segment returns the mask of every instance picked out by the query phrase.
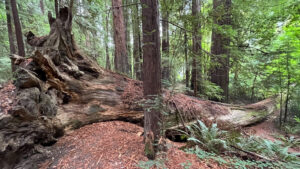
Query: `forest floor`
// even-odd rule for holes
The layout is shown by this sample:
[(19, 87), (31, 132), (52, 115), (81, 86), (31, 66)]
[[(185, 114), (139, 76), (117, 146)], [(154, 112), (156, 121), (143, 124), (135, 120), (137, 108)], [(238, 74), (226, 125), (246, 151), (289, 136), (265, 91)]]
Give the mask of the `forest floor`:
[[(87, 168), (91, 169), (95, 168), (116, 169), (122, 168), (129, 169), (139, 168), (138, 165), (148, 160), (144, 155), (144, 146), (142, 133), (144, 128), (131, 123), (119, 121), (110, 121), (91, 124), (70, 132), (60, 138), (56, 144), (51, 147), (50, 158), (40, 165), (41, 169), (52, 168)], [(180, 149), (186, 144), (184, 143), (173, 142), (167, 139), (166, 141), (168, 149), (167, 152), (159, 154), (160, 161), (155, 161), (165, 165), (166, 168), (175, 169), (186, 168), (183, 166), (189, 166), (190, 169), (207, 168), (230, 168), (220, 164), (212, 159), (200, 159), (194, 154), (189, 154)], [(277, 140), (276, 135), (285, 135), (276, 128), (275, 121), (277, 114), (275, 114), (263, 122), (244, 129), (246, 134), (258, 136), (273, 141)], [(10, 82), (3, 85), (0, 90), (0, 96), (1, 100), (0, 105), (0, 113), (7, 113), (13, 103), (12, 102), (15, 92), (15, 86)], [(298, 149), (290, 149), (291, 152), (300, 152)]]

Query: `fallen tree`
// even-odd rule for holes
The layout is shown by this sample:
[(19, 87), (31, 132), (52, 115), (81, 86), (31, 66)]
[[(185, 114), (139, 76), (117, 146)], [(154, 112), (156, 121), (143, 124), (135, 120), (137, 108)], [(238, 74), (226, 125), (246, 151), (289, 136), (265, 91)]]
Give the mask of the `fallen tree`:
[[(29, 152), (33, 154), (44, 154), (39, 145), (47, 146), (55, 143), (56, 139), (64, 133), (90, 123), (103, 121), (120, 120), (142, 124), (143, 120), (142, 106), (137, 103), (143, 99), (142, 90), (142, 82), (134, 80), (122, 75), (104, 69), (98, 66), (97, 62), (80, 52), (75, 43), (72, 33), (72, 10), (73, 1), (71, 1), (70, 8), (65, 7), (56, 12), (57, 19), (53, 17), (49, 11), (48, 18), (51, 29), (49, 35), (37, 37), (31, 31), (26, 34), (28, 44), (36, 48), (35, 52), (32, 56), (25, 58), (15, 55), (11, 56), (12, 61), (17, 67), (15, 85), (17, 89), (14, 105), (8, 114), (0, 113), (0, 168), (9, 168), (17, 163), (20, 168), (31, 168), (30, 164), (25, 162)], [(163, 96), (165, 104), (169, 114), (167, 118), (167, 126), (170, 136), (177, 129), (189, 124), (195, 120), (200, 119), (207, 123), (217, 122), (221, 128), (229, 128), (250, 125), (263, 119), (275, 111), (276, 99), (271, 98), (255, 104), (246, 106), (238, 106), (197, 99), (186, 95), (165, 90)]]

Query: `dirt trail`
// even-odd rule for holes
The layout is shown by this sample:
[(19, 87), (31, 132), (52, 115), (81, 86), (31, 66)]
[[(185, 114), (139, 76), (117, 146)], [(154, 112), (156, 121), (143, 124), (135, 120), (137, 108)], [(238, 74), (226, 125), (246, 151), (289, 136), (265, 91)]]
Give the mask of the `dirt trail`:
[[(52, 154), (52, 158), (44, 163), (40, 166), (42, 169), (51, 168), (60, 168), (71, 169), (75, 168), (104, 169), (131, 169), (138, 168), (137, 165), (140, 161), (144, 161), (148, 159), (144, 156), (143, 148), (144, 150), (143, 137), (141, 135), (143, 128), (130, 123), (118, 121), (114, 121), (108, 122), (97, 123), (83, 127), (61, 138), (53, 148)], [(184, 168), (182, 163), (191, 163), (190, 169), (207, 168), (224, 168), (224, 166), (219, 166), (216, 162), (206, 161), (202, 161), (194, 155), (185, 153), (177, 148), (184, 145), (183, 143), (175, 143), (167, 140), (167, 145), (169, 148), (164, 158), (166, 167), (172, 169), (179, 169)]]

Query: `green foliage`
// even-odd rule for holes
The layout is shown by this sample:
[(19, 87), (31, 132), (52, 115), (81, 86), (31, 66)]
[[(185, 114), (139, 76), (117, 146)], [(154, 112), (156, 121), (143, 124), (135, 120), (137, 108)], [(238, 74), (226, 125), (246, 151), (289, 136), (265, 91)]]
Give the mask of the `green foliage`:
[(298, 139), (293, 136), (291, 136), (287, 138), (282, 135), (277, 135), (279, 136), (275, 136), (276, 138), (281, 140), (283, 142), (283, 146), (288, 147), (294, 148), (295, 147), (300, 147), (300, 139)]
[(188, 141), (190, 141), (194, 143), (199, 145), (207, 150), (215, 152), (219, 152), (223, 151), (227, 149), (227, 145), (225, 140), (224, 139), (227, 132), (225, 131), (219, 130), (216, 123), (212, 124), (211, 128), (208, 128), (201, 120), (197, 120), (197, 123), (190, 126), (187, 126), (188, 132), (184, 132), (187, 136), (188, 137)]
[(137, 167), (139, 167), (143, 169), (149, 169), (153, 167), (164, 169), (167, 169), (165, 165), (165, 160), (163, 159), (159, 159), (155, 160), (141, 161), (139, 161), (139, 163), (137, 165)]
[(265, 139), (263, 139), (256, 137), (253, 136), (249, 137), (244, 137), (240, 138), (240, 141), (236, 143), (236, 147), (237, 146), (242, 149), (250, 152), (254, 152), (263, 155), (263, 156), (275, 159), (279, 159), (283, 161), (291, 162), (295, 162), (299, 163), (300, 162), (298, 157), (296, 156), (300, 154), (294, 153), (289, 153), (287, 149), (291, 146), (286, 146), (281, 142), (277, 141), (273, 142), (269, 140)]
[(186, 162), (188, 163), (183, 163), (179, 164), (184, 168), (182, 169), (189, 169), (191, 167), (192, 163), (189, 161)]
[(11, 66), (10, 59), (7, 57), (0, 57), (0, 84), (12, 79), (12, 73), (10, 67), (11, 69)]

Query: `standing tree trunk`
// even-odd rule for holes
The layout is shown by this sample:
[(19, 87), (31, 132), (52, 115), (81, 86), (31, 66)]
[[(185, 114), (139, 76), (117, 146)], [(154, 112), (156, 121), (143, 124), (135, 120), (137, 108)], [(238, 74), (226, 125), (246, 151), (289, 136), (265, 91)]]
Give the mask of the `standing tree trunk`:
[[(203, 78), (198, 75), (200, 73), (201, 76), (201, 66), (197, 64), (199, 64), (197, 57), (200, 53), (201, 47), (201, 37), (199, 31), (201, 26), (199, 22), (197, 20), (199, 16), (198, 16), (200, 13), (200, 4), (199, 0), (193, 0), (192, 3), (192, 7), (193, 25), (193, 33), (194, 31), (193, 40), (193, 45), (192, 49), (193, 53), (192, 65), (192, 73), (191, 86), (194, 91), (194, 94), (196, 97), (200, 86), (197, 82)], [(199, 67), (199, 71), (198, 69)]]
[(115, 57), (114, 61), (115, 69), (116, 71), (128, 74), (129, 72), (129, 67), (127, 51), (126, 44), (126, 37), (124, 21), (122, 6), (122, 0), (112, 0), (113, 16), (114, 33), (115, 53)]
[[(229, 83), (229, 50), (226, 48), (229, 46), (230, 42), (230, 38), (226, 35), (224, 33), (220, 32), (214, 27), (212, 31), (212, 41), (211, 52), (214, 56), (211, 57), (211, 59), (212, 67), (210, 72), (211, 76), (211, 82), (212, 82), (219, 86), (223, 89), (223, 94), (224, 98), (223, 101), (228, 102), (229, 95), (229, 91), (228, 87)], [(213, 0), (213, 7), (214, 13), (213, 18), (214, 24), (219, 25), (217, 26), (231, 25), (231, 0)], [(224, 7), (224, 11), (226, 11), (221, 15), (221, 19), (219, 15), (219, 13), (220, 7)]]
[(185, 32), (184, 37), (185, 48), (184, 52), (185, 50), (185, 54), (186, 70), (186, 86), (187, 88), (191, 86), (189, 85), (190, 75), (190, 66), (188, 58), (188, 43), (187, 36), (187, 32)]
[(283, 120), (285, 124), (287, 122), (288, 106), (289, 102), (290, 88), (290, 81), (291, 75), (290, 77), (289, 62), (289, 54), (287, 54), (286, 57), (286, 64), (287, 78), (288, 82), (287, 80), (287, 91), (285, 103), (285, 107), (284, 118)]
[[(143, 90), (144, 96), (154, 102), (155, 96), (159, 96), (161, 93), (161, 68), (160, 61), (161, 63), (160, 48), (159, 20), (158, 4), (158, 0), (141, 0), (142, 6), (142, 16), (143, 38), (143, 58), (144, 56), (143, 65)], [(157, 141), (159, 137), (160, 133), (160, 126), (159, 126), (161, 115), (159, 108), (154, 108), (154, 103), (148, 105), (149, 107), (145, 109), (144, 114), (144, 125), (145, 147), (145, 152), (146, 156), (150, 159), (154, 159), (157, 148)]]
[(18, 55), (21, 56), (25, 57), (25, 52), (23, 38), (21, 26), (19, 18), (18, 11), (16, 3), (16, 0), (11, 0), (10, 3), (11, 1), (11, 6), (13, 17), (15, 28), (16, 36), (18, 51)]
[[(5, 0), (6, 13), (7, 21), (8, 36), (9, 40), (10, 52), (10, 54), (15, 54), (16, 52), (14, 41), (13, 34), (12, 26), (11, 17), (11, 12), (9, 2), (9, 0)], [(14, 64), (12, 61), (11, 63), (11, 68), (14, 73), (15, 70)]]
[(44, 4), (43, 0), (40, 0), (40, 6), (42, 14), (44, 14)]
[(168, 19), (169, 21), (169, 15), (168, 8), (167, 10), (168, 5), (166, 1), (167, 0), (164, 0), (162, 6), (162, 57), (162, 79), (169, 81), (170, 79), (170, 75), (169, 58), (169, 24)]
[[(140, 25), (139, 12), (138, 4), (132, 6), (132, 12), (131, 16), (132, 20), (132, 24), (133, 40), (133, 50), (134, 66), (134, 70), (136, 78), (136, 79), (141, 80), (141, 61), (142, 57), (141, 46), (140, 40), (141, 41)], [(139, 0), (134, 0), (131, 2), (135, 3), (138, 3)]]
[[(129, 20), (130, 12), (129, 7), (125, 6), (127, 7), (123, 7), (124, 17), (125, 30), (126, 44), (128, 60), (128, 65), (127, 65), (130, 76), (132, 77), (131, 58), (132, 58), (131, 55), (131, 45), (130, 41), (131, 43), (130, 34), (130, 27), (131, 25)], [(124, 4), (127, 5), (129, 4), (130, 0), (123, 0)]]
[(109, 53), (108, 42), (109, 32), (108, 28), (109, 24), (108, 20), (109, 16), (109, 13), (107, 13), (105, 19), (106, 19), (105, 30), (106, 28), (105, 42), (106, 58), (106, 69), (110, 70), (111, 69), (110, 60)]

